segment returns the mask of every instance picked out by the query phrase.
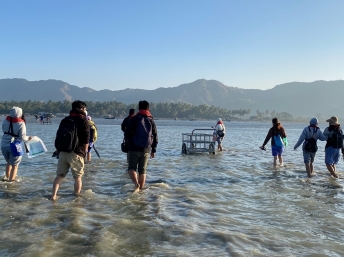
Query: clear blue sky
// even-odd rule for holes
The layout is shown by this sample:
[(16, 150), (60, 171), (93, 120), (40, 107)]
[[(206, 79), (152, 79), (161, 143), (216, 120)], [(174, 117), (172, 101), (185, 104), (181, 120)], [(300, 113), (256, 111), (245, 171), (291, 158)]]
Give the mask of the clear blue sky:
[(248, 1), (242, 0), (165, 0), (149, 1), (111, 0), (107, 1), (69, 0), (18, 0), (14, 1), (0, 0), (0, 78), (24, 78), (30, 80), (57, 79), (81, 87), (117, 90), (127, 88), (137, 88), (154, 89), (160, 87), (173, 87), (202, 78), (218, 80), (228, 86), (267, 89), (283, 83), (295, 81), (309, 82), (317, 80), (333, 80), (344, 79), (344, 0), (275, 0), (271, 1), (257, 0)]

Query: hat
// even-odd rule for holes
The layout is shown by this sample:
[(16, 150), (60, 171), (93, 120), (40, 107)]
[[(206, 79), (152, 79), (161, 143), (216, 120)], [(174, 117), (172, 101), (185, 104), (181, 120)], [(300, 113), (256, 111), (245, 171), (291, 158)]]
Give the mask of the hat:
[(223, 120), (220, 118), (217, 119), (218, 123), (219, 122)]
[(318, 119), (316, 118), (312, 118), (310, 121), (310, 125), (317, 125), (318, 123)]
[(338, 120), (338, 118), (334, 116), (330, 117), (332, 118), (326, 120), (327, 123), (328, 121), (330, 125), (339, 125)]
[(87, 116), (86, 118), (87, 120), (91, 120), (91, 116)]

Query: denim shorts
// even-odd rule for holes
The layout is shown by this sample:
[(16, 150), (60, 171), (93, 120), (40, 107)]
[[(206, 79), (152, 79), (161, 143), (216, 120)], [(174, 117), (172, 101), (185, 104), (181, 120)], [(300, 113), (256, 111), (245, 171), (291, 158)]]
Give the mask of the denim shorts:
[(88, 151), (86, 152), (90, 153), (93, 147), (94, 142), (89, 142)]
[(325, 163), (330, 165), (337, 164), (340, 158), (340, 153), (341, 149), (339, 148), (335, 148), (329, 147), (325, 149)]
[(310, 152), (303, 150), (304, 163), (306, 164), (311, 163), (315, 162), (314, 161), (314, 160), (316, 153), (314, 152)]
[(272, 156), (275, 156), (282, 155), (284, 151), (284, 146), (280, 146), (272, 145), (271, 149), (272, 151)]
[(11, 151), (10, 146), (4, 146), (6, 147), (1, 147), (1, 150), (3, 155), (5, 159), (8, 164), (13, 165), (15, 166), (20, 164), (22, 157), (23, 156), (14, 156)]
[(128, 171), (133, 170), (137, 170), (139, 174), (146, 174), (146, 169), (148, 164), (148, 160), (150, 155), (151, 154), (137, 151), (129, 151), (128, 154)]

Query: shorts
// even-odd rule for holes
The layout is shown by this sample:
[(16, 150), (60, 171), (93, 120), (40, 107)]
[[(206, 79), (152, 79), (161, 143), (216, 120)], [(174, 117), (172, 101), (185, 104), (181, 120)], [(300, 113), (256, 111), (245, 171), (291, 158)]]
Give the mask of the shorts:
[(314, 161), (314, 160), (316, 153), (314, 152), (310, 152), (303, 150), (304, 163), (306, 164), (313, 163)]
[(223, 137), (217, 137), (217, 139), (216, 139), (218, 144), (222, 144), (221, 143), (223, 139)]
[(88, 151), (87, 150), (88, 153), (92, 150), (94, 142), (89, 142)]
[(66, 152), (60, 152), (59, 155), (58, 164), (56, 173), (58, 176), (62, 175), (66, 176), (68, 173), (70, 167), (73, 177), (76, 178), (81, 177), (84, 173), (83, 168), (84, 170), (84, 158), (78, 155), (73, 152), (70, 153)]
[(150, 155), (151, 154), (137, 151), (129, 151), (128, 154), (128, 171), (133, 170), (137, 170), (139, 174), (146, 174), (146, 169), (148, 164), (148, 160)]
[(10, 146), (4, 146), (6, 147), (1, 147), (1, 150), (4, 157), (7, 163), (11, 165), (16, 166), (20, 164), (22, 157), (23, 156), (14, 156), (11, 151)]
[(341, 149), (339, 148), (335, 148), (329, 147), (325, 149), (325, 163), (330, 165), (337, 164), (340, 158), (340, 153)]
[(284, 146), (280, 146), (272, 145), (271, 149), (272, 151), (272, 156), (279, 156), (283, 154), (284, 150)]

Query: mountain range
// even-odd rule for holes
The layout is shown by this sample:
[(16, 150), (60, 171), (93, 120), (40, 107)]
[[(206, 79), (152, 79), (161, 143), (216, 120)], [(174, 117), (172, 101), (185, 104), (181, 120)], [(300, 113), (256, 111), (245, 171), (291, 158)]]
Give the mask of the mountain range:
[(294, 115), (300, 116), (329, 115), (341, 116), (340, 112), (344, 105), (343, 99), (344, 93), (344, 80), (330, 81), (317, 81), (308, 83), (302, 82), (294, 82), (278, 85), (271, 89), (266, 90), (252, 89), (243, 89), (227, 86), (216, 80), (210, 80), (200, 79), (190, 83), (180, 85), (176, 87), (164, 88), (160, 88), (153, 90), (138, 89), (110, 90), (96, 90), (86, 87), (81, 88), (59, 80), (50, 80), (30, 81), (23, 79), (0, 79), (0, 101), (25, 101), (29, 100), (34, 101), (59, 101), (79, 99), (85, 101), (115, 101), (122, 102), (126, 104), (136, 103), (140, 100), (146, 100), (150, 102), (183, 102), (198, 105), (204, 104), (217, 106), (229, 109), (251, 109), (251, 114), (257, 110), (264, 111), (288, 112)]

